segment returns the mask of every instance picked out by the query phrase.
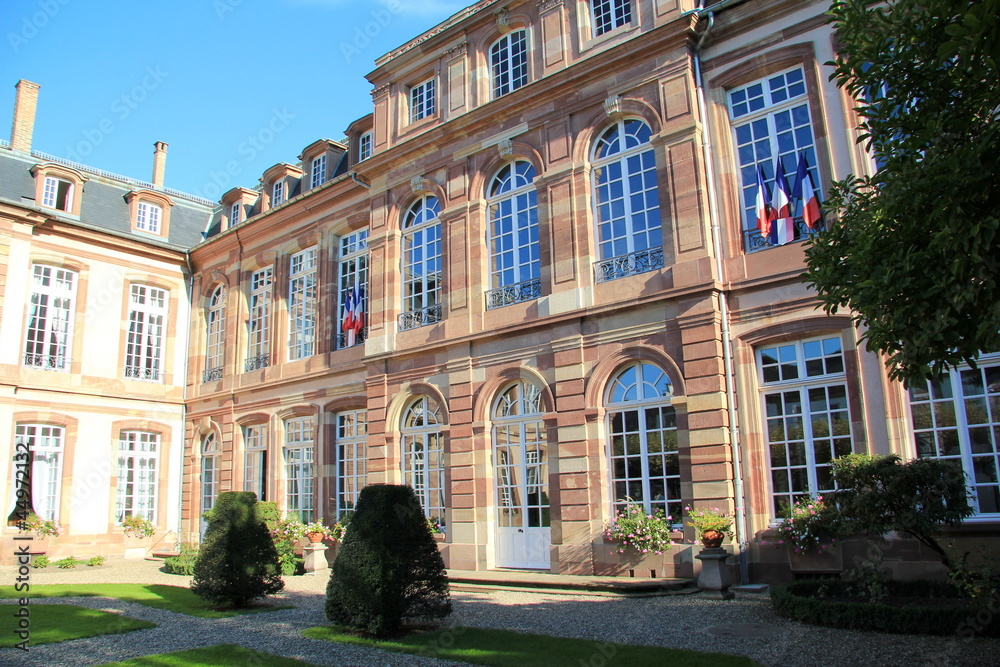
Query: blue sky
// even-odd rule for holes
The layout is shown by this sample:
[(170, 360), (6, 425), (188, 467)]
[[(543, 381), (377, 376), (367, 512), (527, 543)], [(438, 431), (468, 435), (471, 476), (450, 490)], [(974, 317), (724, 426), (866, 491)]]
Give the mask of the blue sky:
[(8, 140), (17, 80), (24, 78), (42, 85), (33, 143), (34, 149), (127, 176), (148, 180), (151, 176), (153, 143), (160, 140), (170, 144), (165, 185), (214, 200), (235, 184), (253, 188), (264, 170), (278, 162), (296, 162), (301, 149), (319, 138), (341, 139), (349, 123), (371, 112), (370, 84), (363, 77), (374, 69), (375, 59), (449, 17), (472, 2), (437, 0), (0, 0), (0, 138)]

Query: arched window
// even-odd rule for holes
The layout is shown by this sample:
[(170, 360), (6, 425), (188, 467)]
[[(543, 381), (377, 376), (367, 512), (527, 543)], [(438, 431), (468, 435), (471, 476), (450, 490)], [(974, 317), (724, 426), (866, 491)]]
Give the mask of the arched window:
[(630, 501), (641, 503), (647, 514), (661, 509), (676, 522), (680, 522), (682, 503), (680, 485), (680, 470), (675, 409), (671, 405), (672, 385), (665, 372), (657, 366), (646, 362), (635, 362), (620, 370), (610, 382), (607, 396), (609, 444), (614, 509), (619, 509)]
[(441, 208), (438, 199), (432, 196), (424, 196), (417, 200), (406, 212), (403, 223), (402, 259), (403, 303), (399, 323), (400, 330), (406, 330), (439, 322), (442, 317), (441, 301), (442, 257), (441, 226), (438, 218)]
[(219, 464), (221, 448), (214, 433), (210, 433), (203, 438), (202, 445), (201, 484), (202, 493), (201, 512), (203, 513), (212, 509), (218, 493)]
[(438, 521), (445, 526), (445, 470), (441, 412), (436, 402), (427, 396), (421, 396), (410, 402), (403, 414), (401, 426), (402, 470), (403, 482), (413, 488), (427, 517)]
[(595, 145), (593, 159), (598, 246), (601, 260), (596, 266), (596, 282), (603, 282), (664, 267), (664, 262), (655, 152), (650, 145), (651, 129), (642, 120), (629, 119), (618, 121), (602, 133)]
[(516, 30), (504, 36), (494, 43), (490, 49), (490, 62), (492, 71), (493, 89), (493, 97), (497, 98), (515, 90), (527, 84), (528, 78), (527, 43), (527, 34), (525, 30)]
[(545, 424), (542, 418), (543, 408), (540, 389), (532, 383), (520, 381), (510, 386), (501, 393), (492, 411), (498, 535), (498, 567), (545, 567), (549, 565), (550, 527), (550, 512), (548, 490), (548, 447)]
[(203, 375), (203, 383), (221, 379), (223, 374), (225, 343), (226, 291), (224, 287), (220, 285), (213, 293), (210, 300), (207, 316), (207, 338), (206, 365)]
[(522, 301), (534, 299), (540, 297), (540, 260), (537, 193), (533, 183), (536, 176), (535, 168), (527, 161), (519, 160), (503, 167), (492, 180), (488, 189), (489, 209), (492, 289), (487, 293), (487, 308), (491, 309)]

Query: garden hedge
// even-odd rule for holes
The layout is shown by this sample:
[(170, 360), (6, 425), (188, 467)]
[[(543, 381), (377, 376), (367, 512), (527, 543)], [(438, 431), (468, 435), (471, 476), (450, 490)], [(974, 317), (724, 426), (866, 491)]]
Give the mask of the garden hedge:
[[(978, 607), (970, 602), (960, 607), (950, 607), (910, 605), (905, 606), (831, 599), (831, 597), (848, 597), (852, 595), (849, 582), (833, 580), (805, 580), (772, 587), (771, 598), (774, 611), (781, 616), (806, 623), (837, 628), (904, 634), (953, 635), (965, 637), (1000, 637), (1000, 603), (993, 601), (992, 606)], [(890, 597), (957, 598), (958, 594), (955, 589), (947, 585), (930, 582), (918, 581), (914, 582), (888, 582)]]

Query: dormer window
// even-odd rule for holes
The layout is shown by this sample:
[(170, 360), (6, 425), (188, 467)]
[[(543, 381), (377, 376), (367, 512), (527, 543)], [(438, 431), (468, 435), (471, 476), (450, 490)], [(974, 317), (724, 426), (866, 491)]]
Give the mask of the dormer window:
[(242, 206), (240, 203), (236, 203), (231, 206), (230, 213), (230, 226), (234, 226), (240, 222), (241, 222), (241, 212)]
[(44, 181), (42, 201), (42, 206), (48, 208), (69, 212), (72, 210), (73, 194), (73, 183), (67, 180), (53, 177), (46, 177)]
[(151, 203), (145, 202), (138, 202), (135, 224), (135, 228), (140, 231), (145, 231), (154, 234), (159, 234), (161, 229), (162, 211), (161, 207)]
[(279, 206), (285, 201), (285, 185), (284, 181), (279, 181), (274, 183), (272, 191), (272, 199), (271, 204), (272, 208)]
[(410, 90), (410, 122), (413, 123), (436, 113), (436, 80), (432, 78), (424, 82), (414, 86)]
[(326, 166), (327, 162), (326, 155), (322, 155), (312, 160), (311, 171), (311, 187), (316, 188), (323, 184), (326, 180)]
[(369, 159), (373, 153), (373, 132), (366, 132), (360, 136), (358, 146), (358, 162)]

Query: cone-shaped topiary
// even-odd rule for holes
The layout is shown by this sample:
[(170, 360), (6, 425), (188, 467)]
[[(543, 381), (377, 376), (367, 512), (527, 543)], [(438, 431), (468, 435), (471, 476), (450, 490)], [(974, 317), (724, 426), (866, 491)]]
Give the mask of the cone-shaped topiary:
[(452, 613), (448, 584), (442, 559), (415, 494), (409, 486), (373, 485), (364, 488), (360, 493), (352, 520), (333, 566), (327, 592), (325, 612), (331, 622), (352, 627), (374, 636), (385, 637), (398, 632), (405, 618), (440, 618)]
[(191, 590), (200, 597), (215, 603), (239, 608), (248, 606), (250, 602), (282, 590), (284, 584), (281, 578), (277, 552), (268, 529), (257, 511), (256, 495), (251, 492), (223, 492), (218, 495), (195, 566)]

